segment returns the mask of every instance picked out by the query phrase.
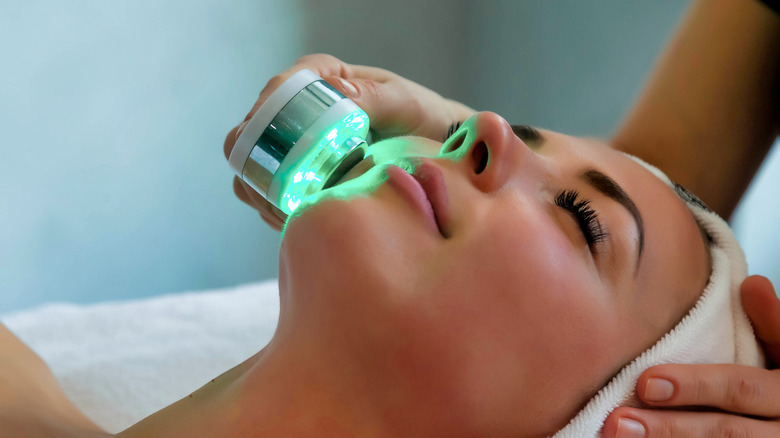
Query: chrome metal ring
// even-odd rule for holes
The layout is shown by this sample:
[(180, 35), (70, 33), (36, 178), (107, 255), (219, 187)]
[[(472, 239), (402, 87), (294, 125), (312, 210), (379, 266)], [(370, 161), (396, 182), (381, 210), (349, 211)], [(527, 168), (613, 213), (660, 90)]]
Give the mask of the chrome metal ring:
[(256, 142), (244, 167), (243, 176), (261, 195), (266, 195), (272, 178), (281, 163), (306, 130), (329, 108), (339, 101), (345, 99), (344, 95), (323, 80), (318, 80), (301, 89), (278, 113), (270, 122)]

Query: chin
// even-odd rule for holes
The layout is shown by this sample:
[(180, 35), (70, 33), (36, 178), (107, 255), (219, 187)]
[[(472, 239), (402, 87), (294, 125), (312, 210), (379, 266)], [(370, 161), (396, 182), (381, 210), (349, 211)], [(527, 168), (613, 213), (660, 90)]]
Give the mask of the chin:
[(325, 199), (317, 203), (300, 207), (289, 219), (284, 230), (280, 253), (283, 262), (292, 276), (318, 276), (317, 281), (324, 282), (332, 276), (345, 277), (344, 268), (354, 269), (369, 259), (376, 245), (375, 238), (382, 234), (371, 228), (371, 218), (363, 205), (367, 199), (344, 200), (340, 199)]
[(409, 283), (404, 273), (414, 276), (415, 267), (420, 266), (417, 260), (425, 256), (425, 246), (420, 244), (419, 225), (413, 230), (407, 229), (411, 220), (400, 216), (395, 210), (398, 206), (375, 197), (362, 197), (351, 199), (324, 199), (317, 203), (305, 207), (291, 216), (285, 229), (280, 252), (280, 261), (291, 284), (309, 282), (304, 287), (331, 287), (340, 288), (357, 286), (376, 289)]
[(333, 249), (346, 243), (354, 238), (356, 231), (360, 229), (364, 221), (359, 207), (360, 199), (346, 200), (342, 199), (328, 198), (313, 204), (303, 205), (291, 215), (286, 225), (283, 239), (293, 239), (297, 241), (303, 241), (307, 247), (316, 247), (324, 244), (330, 247), (324, 249)]

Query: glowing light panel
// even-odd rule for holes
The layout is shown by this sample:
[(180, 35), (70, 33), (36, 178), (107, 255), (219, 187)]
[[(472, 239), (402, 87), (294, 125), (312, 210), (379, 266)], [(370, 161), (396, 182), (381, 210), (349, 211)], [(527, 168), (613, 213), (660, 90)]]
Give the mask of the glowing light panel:
[(288, 216), (292, 214), (306, 197), (319, 192), (330, 174), (356, 145), (348, 139), (355, 137), (365, 140), (368, 132), (368, 116), (363, 110), (357, 110), (344, 117), (339, 123), (330, 127), (318, 136), (311, 148), (292, 166), (290, 171), (285, 174), (277, 174), (273, 178), (280, 178), (280, 197), (276, 203)]

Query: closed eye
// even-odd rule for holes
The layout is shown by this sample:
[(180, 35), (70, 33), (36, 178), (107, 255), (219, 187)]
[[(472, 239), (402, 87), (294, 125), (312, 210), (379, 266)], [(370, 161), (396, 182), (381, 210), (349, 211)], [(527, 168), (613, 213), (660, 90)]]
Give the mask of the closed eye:
[(584, 199), (580, 200), (580, 196), (578, 192), (573, 190), (562, 190), (555, 198), (555, 204), (572, 214), (577, 222), (592, 254), (597, 252), (600, 243), (608, 239), (609, 234), (601, 224), (598, 219), (597, 213), (590, 205), (590, 201)]

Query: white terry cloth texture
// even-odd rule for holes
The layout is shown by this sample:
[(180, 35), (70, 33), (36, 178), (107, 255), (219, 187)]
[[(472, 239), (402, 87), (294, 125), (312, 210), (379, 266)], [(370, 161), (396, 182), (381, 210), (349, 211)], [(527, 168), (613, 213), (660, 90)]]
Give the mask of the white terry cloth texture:
[(87, 416), (112, 434), (123, 430), (140, 420), (186, 396), (219, 375), (253, 355), (269, 342), (276, 328), (279, 314), (278, 283), (274, 280), (219, 290), (182, 293), (140, 300), (113, 302), (88, 305), (54, 304), (2, 316), (0, 320), (48, 364), (67, 395)]
[(745, 256), (734, 235), (725, 221), (707, 208), (705, 204), (681, 186), (674, 183), (659, 169), (635, 157), (628, 155), (669, 186), (688, 206), (696, 220), (711, 238), (709, 247), (712, 263), (712, 271), (708, 283), (694, 306), (673, 329), (621, 370), (610, 382), (595, 395), (567, 426), (553, 436), (557, 438), (579, 438), (600, 436), (600, 431), (609, 413), (619, 406), (643, 407), (635, 392), (635, 385), (642, 372), (652, 366), (668, 363), (732, 363), (765, 367), (765, 360), (749, 320), (742, 307), (739, 289), (742, 282), (747, 276), (747, 265)]

